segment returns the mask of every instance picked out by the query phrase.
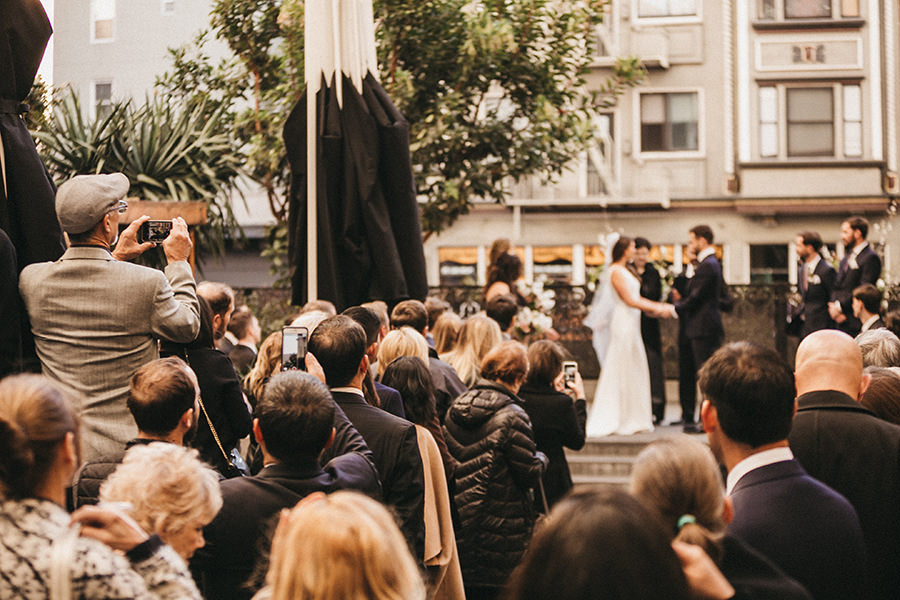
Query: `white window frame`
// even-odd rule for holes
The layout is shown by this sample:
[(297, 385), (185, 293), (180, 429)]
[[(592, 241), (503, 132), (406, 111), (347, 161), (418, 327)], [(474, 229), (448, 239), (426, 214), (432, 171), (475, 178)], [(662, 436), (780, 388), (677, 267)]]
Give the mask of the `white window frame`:
[(110, 85), (110, 96), (109, 103), (112, 104), (114, 91), (113, 83), (112, 79), (101, 79), (99, 80), (92, 80), (90, 83), (89, 98), (90, 96), (90, 114), (94, 119), (98, 119), (97, 95), (96, 93), (98, 85)]
[[(704, 106), (704, 92), (703, 88), (685, 87), (662, 87), (643, 89), (633, 94), (633, 129), (632, 136), (634, 148), (633, 155), (641, 159), (661, 159), (672, 160), (705, 158), (705, 120), (706, 112)], [(694, 93), (697, 97), (697, 109), (698, 119), (697, 124), (698, 146), (697, 150), (647, 151), (642, 151), (642, 138), (641, 127), (642, 123), (641, 104), (642, 95), (663, 94), (674, 94), (676, 93)]]
[(631, 15), (633, 15), (633, 23), (640, 25), (661, 25), (702, 23), (702, 18), (703, 0), (694, 0), (696, 13), (691, 15), (669, 16), (640, 16), (640, 0), (632, 0), (631, 5)]
[(116, 14), (116, 0), (108, 0), (112, 5), (113, 9), (112, 24), (112, 30), (110, 38), (97, 38), (96, 35), (96, 4), (98, 0), (90, 0), (89, 36), (91, 44), (101, 44), (114, 42), (116, 38), (117, 23)]
[[(861, 160), (866, 156), (865, 97), (862, 82), (847, 83), (837, 82), (792, 82), (758, 86), (756, 97), (757, 108), (756, 113), (756, 156), (763, 160)], [(787, 90), (795, 89), (832, 87), (833, 109), (833, 139), (834, 153), (829, 155), (788, 156)], [(775, 154), (762, 155), (762, 147), (763, 109), (761, 103), (762, 88), (774, 88), (776, 92), (777, 149)], [(847, 124), (857, 123), (860, 131), (859, 154), (848, 154)], [(847, 88), (859, 88), (859, 114), (848, 114), (849, 106), (846, 106)]]

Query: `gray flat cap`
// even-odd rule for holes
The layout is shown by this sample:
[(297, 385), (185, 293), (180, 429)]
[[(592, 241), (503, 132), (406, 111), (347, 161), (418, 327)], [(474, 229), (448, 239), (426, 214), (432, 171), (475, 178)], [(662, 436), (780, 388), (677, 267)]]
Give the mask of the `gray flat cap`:
[(121, 173), (95, 175), (78, 175), (62, 184), (58, 189), (56, 196), (56, 212), (62, 228), (66, 233), (77, 234), (86, 232), (92, 228), (126, 196), (130, 185), (127, 177)]

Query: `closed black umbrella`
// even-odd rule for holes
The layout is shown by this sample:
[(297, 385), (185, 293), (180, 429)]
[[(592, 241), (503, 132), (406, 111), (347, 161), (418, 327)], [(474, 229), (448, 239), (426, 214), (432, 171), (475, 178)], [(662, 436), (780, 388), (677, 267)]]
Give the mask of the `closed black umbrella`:
[[(405, 298), (425, 298), (427, 287), (420, 223), (409, 150), (409, 126), (371, 72), (351, 74), (335, 69), (329, 82), (323, 79), (316, 95), (316, 235), (317, 292), (311, 296), (332, 301), (339, 309), (376, 299), (392, 302)], [(293, 276), (293, 303), (302, 304), (310, 300), (307, 239), (308, 234), (307, 97), (305, 92), (287, 120), (284, 131), (286, 149), (292, 172), (289, 211), (289, 254), (295, 269)], [(342, 0), (329, 6), (329, 10), (340, 11), (341, 4), (359, 6), (359, 0)]]
[(18, 295), (17, 279), (19, 270), (32, 263), (57, 259), (65, 249), (64, 241), (54, 208), (55, 187), (39, 158), (33, 140), (20, 116), (25, 110), (23, 103), (31, 88), (51, 32), (51, 26), (39, 0), (0, 0), (0, 138), (2, 145), (0, 156), (0, 272), (0, 309), (4, 322), (0, 330), (0, 377), (14, 371), (37, 368), (37, 361), (23, 305)]

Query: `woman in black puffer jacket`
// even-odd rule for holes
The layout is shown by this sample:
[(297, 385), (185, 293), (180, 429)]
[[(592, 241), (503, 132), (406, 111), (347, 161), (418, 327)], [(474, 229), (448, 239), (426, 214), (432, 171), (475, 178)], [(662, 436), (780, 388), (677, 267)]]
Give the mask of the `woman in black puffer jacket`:
[(546, 456), (537, 451), (529, 418), (516, 394), (529, 369), (525, 349), (518, 342), (504, 342), (484, 356), (481, 367), (482, 378), (467, 392), (455, 399), (447, 413), (444, 428), (448, 448), (457, 461), (455, 498), (461, 521), (457, 539), (467, 599), (497, 598), (514, 567), (518, 564), (530, 538), (535, 517), (531, 493), (547, 463)]

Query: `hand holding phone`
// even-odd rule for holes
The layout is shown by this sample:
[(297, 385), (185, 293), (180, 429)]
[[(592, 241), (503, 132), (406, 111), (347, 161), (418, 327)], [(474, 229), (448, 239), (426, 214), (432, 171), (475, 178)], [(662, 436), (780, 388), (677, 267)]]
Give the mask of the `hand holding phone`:
[(138, 243), (152, 242), (157, 243), (163, 242), (170, 234), (174, 223), (170, 220), (148, 220), (141, 224), (137, 234), (137, 239)]
[(308, 329), (305, 327), (286, 326), (282, 328), (282, 360), (281, 371), (294, 370), (306, 370), (305, 360), (307, 349)]

